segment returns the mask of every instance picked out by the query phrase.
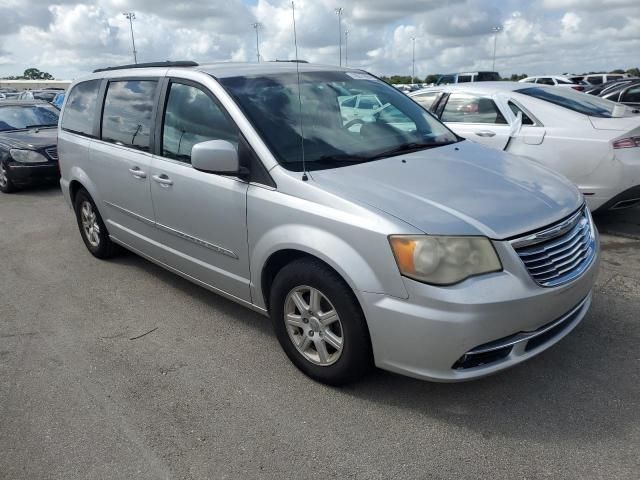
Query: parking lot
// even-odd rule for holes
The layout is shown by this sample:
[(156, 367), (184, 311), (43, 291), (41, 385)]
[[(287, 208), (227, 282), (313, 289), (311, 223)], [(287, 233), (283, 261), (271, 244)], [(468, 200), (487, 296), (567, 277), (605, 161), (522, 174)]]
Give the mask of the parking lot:
[(418, 381), (378, 371), (355, 386), (337, 389), (315, 383), (297, 371), (281, 351), (267, 319), (196, 286), (130, 253), (106, 262), (95, 259), (85, 249), (72, 216), (57, 187), (42, 187), (0, 197), (0, 466), (0, 479), (178, 478), (419, 478), (638, 479), (640, 430), (640, 210), (597, 217), (603, 234), (601, 268), (591, 311), (580, 326), (556, 346), (531, 361), (492, 377), (463, 384), (437, 384)]

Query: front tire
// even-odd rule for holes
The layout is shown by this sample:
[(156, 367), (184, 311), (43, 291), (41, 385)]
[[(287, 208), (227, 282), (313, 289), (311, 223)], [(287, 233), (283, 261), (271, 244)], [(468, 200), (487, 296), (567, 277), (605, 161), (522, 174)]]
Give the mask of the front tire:
[(9, 175), (8, 168), (3, 164), (5, 163), (0, 162), (0, 191), (4, 193), (12, 193), (16, 191), (16, 188), (11, 179)]
[(270, 297), (270, 314), (278, 340), (287, 355), (297, 368), (310, 377), (325, 384), (340, 385), (353, 382), (365, 376), (371, 369), (372, 359), (369, 335), (364, 316), (351, 289), (337, 273), (320, 261), (312, 258), (304, 258), (293, 262), (281, 269), (273, 281)]
[(83, 240), (90, 253), (96, 257), (102, 259), (107, 259), (113, 257), (117, 252), (117, 246), (110, 240), (107, 229), (93, 200), (87, 191), (84, 188), (79, 190), (75, 197), (74, 204), (78, 226)]

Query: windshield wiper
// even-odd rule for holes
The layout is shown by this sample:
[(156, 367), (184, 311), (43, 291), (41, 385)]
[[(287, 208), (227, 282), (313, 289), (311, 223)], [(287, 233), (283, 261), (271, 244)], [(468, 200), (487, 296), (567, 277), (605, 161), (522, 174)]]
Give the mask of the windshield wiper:
[(344, 154), (338, 154), (336, 155), (323, 155), (309, 163), (317, 162), (326, 163), (359, 163), (368, 160), (369, 158), (358, 155)]
[(38, 128), (56, 127), (58, 126), (57, 122), (56, 124), (50, 124), (32, 125), (28, 125), (24, 127), (25, 129)]
[(430, 143), (412, 142), (410, 143), (406, 143), (373, 155), (370, 159), (378, 159), (387, 157), (403, 153), (408, 153), (430, 148), (442, 146), (448, 143)]

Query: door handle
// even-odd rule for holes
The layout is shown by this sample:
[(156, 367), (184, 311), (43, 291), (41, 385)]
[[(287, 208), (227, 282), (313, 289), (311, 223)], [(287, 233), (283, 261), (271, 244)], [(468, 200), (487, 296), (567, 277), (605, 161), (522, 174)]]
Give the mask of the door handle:
[(488, 130), (482, 130), (481, 131), (477, 131), (474, 133), (478, 136), (483, 137), (493, 137), (497, 134), (495, 132)]
[(171, 185), (173, 185), (173, 181), (165, 174), (160, 174), (162, 175), (154, 175), (152, 176), (153, 180), (160, 184), (161, 186), (166, 188), (167, 187)]
[(146, 173), (136, 166), (137, 167), (130, 168), (129, 171), (134, 177), (138, 178), (143, 179), (147, 177)]

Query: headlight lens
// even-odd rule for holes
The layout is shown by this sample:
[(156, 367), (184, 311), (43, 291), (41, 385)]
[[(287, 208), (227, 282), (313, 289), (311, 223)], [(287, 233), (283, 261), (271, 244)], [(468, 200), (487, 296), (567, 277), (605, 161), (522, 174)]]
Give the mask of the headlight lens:
[(502, 265), (490, 240), (486, 237), (456, 236), (430, 236), (392, 235), (389, 240), (401, 274), (421, 282), (438, 285), (448, 285), (460, 282), (468, 277), (502, 270)]
[(29, 150), (15, 149), (11, 149), (10, 152), (12, 158), (16, 161), (22, 163), (39, 163), (48, 162), (47, 158), (35, 151)]

